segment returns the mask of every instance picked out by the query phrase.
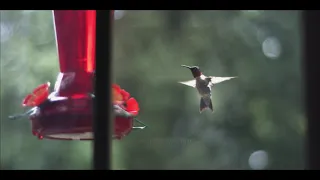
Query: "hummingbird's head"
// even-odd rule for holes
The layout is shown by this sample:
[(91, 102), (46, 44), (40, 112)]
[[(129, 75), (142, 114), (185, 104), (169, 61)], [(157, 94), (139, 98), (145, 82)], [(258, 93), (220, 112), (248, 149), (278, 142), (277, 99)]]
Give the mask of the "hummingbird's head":
[(192, 66), (182, 65), (180, 66), (185, 67), (189, 69), (190, 69), (194, 77), (195, 78), (201, 76), (202, 74), (199, 67), (197, 66)]

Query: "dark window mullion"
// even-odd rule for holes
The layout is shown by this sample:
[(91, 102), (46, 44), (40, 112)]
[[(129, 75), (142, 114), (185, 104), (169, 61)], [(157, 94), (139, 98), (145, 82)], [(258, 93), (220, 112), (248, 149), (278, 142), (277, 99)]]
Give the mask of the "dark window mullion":
[(319, 69), (320, 65), (320, 54), (319, 50), (320, 38), (320, 11), (316, 10), (308, 10), (303, 12), (303, 17), (304, 43), (302, 46), (304, 49), (304, 60), (305, 64), (304, 69), (305, 80), (306, 104), (306, 113), (308, 121), (307, 151), (307, 169), (316, 170), (314, 169), (320, 170), (320, 115), (319, 111), (320, 95), (320, 88), (319, 81), (320, 73)]
[(111, 169), (111, 154), (112, 124), (113, 124), (112, 119), (111, 89), (112, 77), (112, 40), (111, 36), (112, 32), (111, 10), (96, 10), (96, 61), (95, 80), (96, 78), (95, 87), (94, 117), (93, 125), (94, 127), (94, 135), (93, 158), (93, 169), (98, 170), (106, 170)]

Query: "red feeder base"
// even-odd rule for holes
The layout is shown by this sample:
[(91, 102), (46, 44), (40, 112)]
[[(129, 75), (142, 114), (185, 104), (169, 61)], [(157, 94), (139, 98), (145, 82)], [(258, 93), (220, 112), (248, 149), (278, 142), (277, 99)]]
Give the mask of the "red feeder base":
[(46, 101), (37, 107), (34, 113), (30, 115), (30, 119), (32, 124), (32, 132), (36, 137), (37, 135), (40, 139), (44, 138), (66, 140), (93, 140), (92, 129), (92, 98), (88, 96), (83, 96), (81, 97), (72, 98), (60, 97), (54, 97), (50, 98)]
[[(92, 110), (93, 104), (92, 97), (88, 95), (79, 96), (75, 97), (55, 97), (53, 93), (47, 100), (35, 108), (34, 112), (30, 116), (31, 123), (32, 129), (32, 133), (40, 139), (46, 138), (46, 139), (69, 140), (93, 140), (93, 114)], [(116, 117), (114, 123), (114, 131), (113, 138), (117, 139), (121, 139), (132, 131), (134, 121), (132, 117)]]

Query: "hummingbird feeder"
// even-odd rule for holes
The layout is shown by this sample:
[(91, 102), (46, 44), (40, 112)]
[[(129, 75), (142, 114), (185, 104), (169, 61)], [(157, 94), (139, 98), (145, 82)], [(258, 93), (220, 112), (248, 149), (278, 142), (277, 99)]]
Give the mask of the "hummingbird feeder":
[[(96, 10), (54, 10), (53, 13), (60, 69), (53, 92), (50, 93), (50, 83), (41, 84), (23, 99), (22, 106), (32, 108), (24, 113), (18, 115), (10, 116), (10, 119), (17, 119), (26, 116), (30, 118), (32, 129), (32, 134), (40, 139), (47, 138), (47, 139), (70, 140), (93, 140), (93, 103), (94, 97), (95, 63), (96, 20)], [(112, 84), (114, 115), (115, 113), (113, 138), (120, 139), (127, 135), (134, 129), (143, 129), (147, 126), (136, 118), (139, 111), (139, 106), (137, 101), (126, 91), (116, 84)], [(135, 128), (134, 121), (142, 125)]]

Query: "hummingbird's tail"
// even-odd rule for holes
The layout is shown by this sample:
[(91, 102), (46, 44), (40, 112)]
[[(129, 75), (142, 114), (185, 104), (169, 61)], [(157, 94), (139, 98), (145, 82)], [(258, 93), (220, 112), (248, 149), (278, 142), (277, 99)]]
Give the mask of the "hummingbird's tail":
[(213, 113), (212, 101), (211, 98), (209, 98), (201, 97), (200, 102), (200, 113), (202, 113), (205, 109), (209, 108)]

